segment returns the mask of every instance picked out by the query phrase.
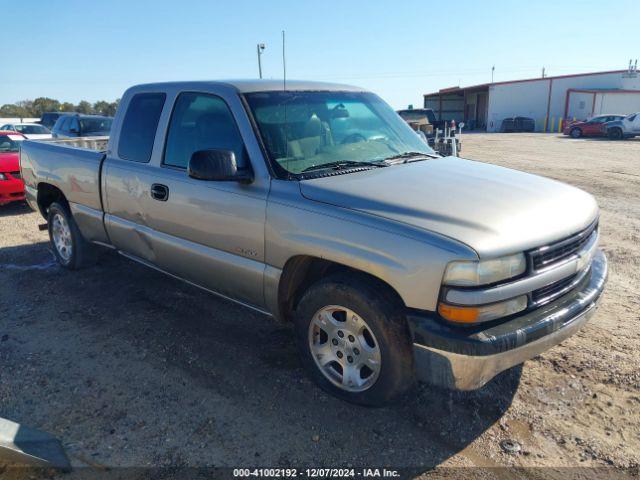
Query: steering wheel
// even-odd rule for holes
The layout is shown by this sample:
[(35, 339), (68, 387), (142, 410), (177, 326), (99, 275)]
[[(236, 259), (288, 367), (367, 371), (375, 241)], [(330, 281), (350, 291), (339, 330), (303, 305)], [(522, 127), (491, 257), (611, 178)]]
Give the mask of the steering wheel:
[(346, 136), (341, 142), (341, 144), (349, 144), (361, 142), (366, 142), (367, 140), (368, 139), (361, 134), (359, 133), (353, 133), (351, 134)]

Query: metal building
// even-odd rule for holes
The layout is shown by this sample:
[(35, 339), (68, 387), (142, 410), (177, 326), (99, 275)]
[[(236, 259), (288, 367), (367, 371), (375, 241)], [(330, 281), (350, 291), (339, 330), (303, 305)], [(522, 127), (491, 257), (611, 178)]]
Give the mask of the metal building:
[(502, 122), (506, 118), (520, 116), (534, 119), (536, 131), (558, 131), (567, 119), (585, 119), (601, 113), (626, 114), (640, 111), (640, 74), (634, 67), (626, 70), (609, 71), (546, 77), (490, 83), (466, 87), (455, 87), (442, 89), (437, 92), (424, 94), (424, 107), (433, 109), (438, 119), (463, 121), (472, 129), (479, 129), (491, 132), (500, 131)]

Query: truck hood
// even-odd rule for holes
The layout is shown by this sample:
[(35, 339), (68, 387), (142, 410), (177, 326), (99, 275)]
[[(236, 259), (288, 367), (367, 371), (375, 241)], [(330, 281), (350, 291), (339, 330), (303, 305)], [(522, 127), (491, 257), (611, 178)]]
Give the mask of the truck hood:
[(12, 172), (19, 171), (19, 153), (15, 152), (4, 152), (0, 154), (0, 173), (8, 172)]
[(358, 211), (406, 224), (455, 239), (473, 248), (481, 258), (490, 257), (527, 250), (564, 238), (586, 227), (598, 217), (598, 207), (594, 198), (584, 191), (560, 182), (534, 175), (489, 164), (452, 157), (448, 157), (307, 180), (300, 182), (301, 194), (307, 199)]

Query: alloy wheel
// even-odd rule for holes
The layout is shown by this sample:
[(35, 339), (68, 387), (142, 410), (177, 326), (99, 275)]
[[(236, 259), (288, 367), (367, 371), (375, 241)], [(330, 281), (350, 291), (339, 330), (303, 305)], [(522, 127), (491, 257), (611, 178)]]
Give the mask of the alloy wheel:
[(360, 392), (366, 390), (374, 385), (380, 373), (381, 363), (381, 353), (379, 344), (372, 330), (363, 318), (353, 311), (343, 306), (332, 305), (324, 307), (317, 311), (309, 325), (308, 340), (312, 356), (317, 366), (326, 378), (339, 388), (349, 392)]

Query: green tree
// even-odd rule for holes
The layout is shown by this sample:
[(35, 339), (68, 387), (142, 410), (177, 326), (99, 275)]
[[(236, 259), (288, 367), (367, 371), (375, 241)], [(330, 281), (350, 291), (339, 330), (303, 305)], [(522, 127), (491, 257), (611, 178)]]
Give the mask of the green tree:
[(65, 112), (74, 112), (76, 107), (75, 106), (73, 103), (67, 102), (65, 102), (60, 105), (60, 111)]
[(22, 109), (23, 109), (24, 113), (23, 117), (32, 117), (34, 116), (33, 107), (33, 101), (29, 100), (25, 100), (17, 102), (16, 101), (15, 105)]
[(4, 104), (0, 109), (0, 117), (7, 118), (25, 118), (30, 117), (30, 114), (22, 107), (15, 104)]
[(40, 118), (44, 112), (60, 111), (63, 112), (76, 112), (86, 114), (91, 114), (96, 113), (109, 116), (114, 116), (120, 101), (120, 99), (110, 102), (104, 100), (95, 102), (93, 105), (85, 100), (79, 102), (78, 105), (68, 102), (61, 103), (60, 101), (46, 97), (40, 97), (33, 100), (24, 100), (10, 104), (6, 104), (0, 107), (0, 117), (9, 118)]
[(99, 101), (93, 104), (93, 109), (95, 113), (107, 116), (114, 116), (118, 106), (119, 100), (114, 101), (116, 102)]
[(56, 112), (60, 110), (60, 101), (45, 97), (40, 97), (35, 99), (32, 103), (32, 111), (33, 117), (41, 117), (44, 112)]
[(93, 109), (92, 104), (85, 100), (81, 100), (76, 107), (76, 111), (79, 113), (84, 114), (91, 114), (93, 113)]

